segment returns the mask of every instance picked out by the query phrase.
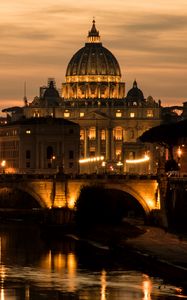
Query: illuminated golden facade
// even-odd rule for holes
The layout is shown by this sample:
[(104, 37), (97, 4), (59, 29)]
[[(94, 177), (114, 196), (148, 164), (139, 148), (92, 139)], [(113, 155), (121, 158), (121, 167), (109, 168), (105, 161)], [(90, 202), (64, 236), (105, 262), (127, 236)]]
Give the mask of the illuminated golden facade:
[[(107, 166), (110, 167), (109, 171), (116, 172), (123, 172), (141, 173), (154, 172), (156, 165), (155, 155), (152, 146), (143, 144), (138, 141), (139, 136), (152, 127), (159, 125), (161, 122), (161, 101), (156, 102), (151, 96), (145, 98), (142, 91), (139, 88), (135, 80), (132, 87), (125, 97), (125, 83), (121, 81), (121, 73), (119, 64), (113, 54), (101, 45), (99, 33), (95, 26), (95, 20), (88, 35), (88, 40), (84, 47), (77, 51), (70, 60), (66, 72), (66, 82), (62, 84), (62, 90), (57, 90), (54, 79), (50, 79), (47, 86), (41, 87), (39, 97), (35, 97), (30, 104), (25, 98), (25, 104), (22, 110), (22, 114), (27, 118), (49, 116), (55, 118), (64, 118), (79, 124), (80, 126), (80, 158), (84, 159), (103, 156)], [(126, 163), (126, 161), (133, 159), (141, 160), (146, 155), (150, 155), (150, 161), (138, 165)], [(94, 171), (99, 171), (96, 165)], [(18, 114), (20, 118), (20, 110)], [(9, 113), (10, 110), (5, 110)], [(12, 117), (16, 115), (15, 112)]]

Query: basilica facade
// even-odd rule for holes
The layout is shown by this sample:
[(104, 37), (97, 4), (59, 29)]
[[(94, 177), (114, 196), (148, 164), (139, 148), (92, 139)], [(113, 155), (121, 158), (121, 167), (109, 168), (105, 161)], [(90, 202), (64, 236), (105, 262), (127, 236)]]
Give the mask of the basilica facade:
[(80, 160), (80, 171), (84, 173), (106, 171), (104, 172), (152, 173), (156, 173), (156, 150), (153, 145), (141, 143), (138, 139), (145, 131), (161, 123), (161, 105), (160, 101), (156, 101), (150, 96), (145, 98), (136, 80), (132, 83), (132, 87), (126, 94), (125, 87), (125, 82), (123, 82), (119, 63), (113, 54), (106, 48), (102, 44), (94, 19), (91, 29), (88, 33), (87, 41), (83, 47), (75, 53), (68, 64), (65, 77), (65, 81), (59, 89), (56, 86), (54, 79), (49, 79), (48, 84), (40, 88), (39, 95), (29, 102), (25, 96), (24, 102), (24, 106), (17, 110), (4, 110), (10, 115), (12, 120), (23, 117), (27, 119), (44, 117), (63, 118), (76, 123), (80, 125), (80, 152), (79, 156)]

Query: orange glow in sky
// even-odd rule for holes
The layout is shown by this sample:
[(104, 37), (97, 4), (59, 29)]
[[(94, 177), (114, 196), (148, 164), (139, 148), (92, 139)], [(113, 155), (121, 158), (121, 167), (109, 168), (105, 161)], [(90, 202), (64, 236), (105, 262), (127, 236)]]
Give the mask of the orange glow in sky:
[(27, 81), (27, 96), (30, 102), (39, 92), (39, 86), (46, 84), (48, 77), (55, 77), (59, 89), (64, 79), (67, 65), (73, 54), (79, 49), (83, 47), (94, 16), (96, 21), (96, 26), (100, 33), (103, 45), (111, 51), (117, 58), (121, 68), (123, 79), (126, 83), (126, 91), (132, 87), (132, 84), (135, 78), (145, 97), (152, 95), (155, 100), (161, 99), (163, 105), (182, 104), (187, 98), (186, 78), (187, 74), (187, 0), (181, 0), (130, 0), (97, 0), (93, 1), (81, 0), (77, 1), (52, 0), (7, 0), (0, 3), (1, 18), (0, 23), (1, 40), (0, 47), (0, 109), (16, 105), (23, 106), (24, 81)]

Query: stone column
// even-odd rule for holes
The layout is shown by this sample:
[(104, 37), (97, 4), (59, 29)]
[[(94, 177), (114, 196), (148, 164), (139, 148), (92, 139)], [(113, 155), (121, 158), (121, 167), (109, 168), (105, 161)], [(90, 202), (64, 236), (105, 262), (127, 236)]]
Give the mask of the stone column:
[(101, 85), (102, 84), (98, 83), (98, 96), (99, 100), (101, 97), (100, 88), (101, 90)]
[(101, 155), (101, 132), (99, 128), (97, 126), (96, 129), (96, 136), (97, 146), (96, 155), (99, 156)]
[(111, 160), (115, 159), (115, 144), (114, 139), (113, 130), (114, 129), (110, 128), (110, 132), (111, 146)]
[(106, 160), (111, 160), (111, 128), (107, 128), (109, 129), (106, 129)]
[(89, 143), (88, 138), (88, 128), (87, 128), (85, 129), (84, 130), (84, 158), (87, 158), (88, 156), (88, 141)]

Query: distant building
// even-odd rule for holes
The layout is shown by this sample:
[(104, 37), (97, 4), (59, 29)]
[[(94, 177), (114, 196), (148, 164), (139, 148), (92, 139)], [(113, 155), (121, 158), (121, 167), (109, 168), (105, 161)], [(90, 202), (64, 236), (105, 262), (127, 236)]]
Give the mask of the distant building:
[(80, 134), (79, 125), (64, 119), (53, 118), (47, 117), (49, 118), (38, 118), (22, 119), (0, 127), (0, 157), (1, 165), (0, 163), (1, 172), (12, 173), (39, 173), (44, 174), (62, 172), (66, 174), (77, 174), (79, 170), (78, 159), (79, 161), (79, 136)]
[[(158, 125), (162, 122), (161, 115), (162, 108), (160, 101), (156, 101), (150, 96), (145, 98), (143, 92), (139, 89), (136, 79), (133, 83), (132, 87), (125, 97), (125, 84), (122, 80), (121, 71), (118, 61), (112, 53), (102, 45), (94, 20), (92, 27), (88, 34), (88, 40), (85, 45), (73, 55), (67, 67), (65, 81), (62, 85), (61, 91), (57, 90), (54, 79), (50, 79), (48, 85), (40, 88), (40, 95), (30, 102), (24, 97), (24, 107), (22, 107), (22, 114), (26, 119), (43, 117), (62, 118), (72, 121), (80, 125), (80, 160), (86, 159), (87, 168), (84, 167), (84, 172), (97, 171), (103, 166), (103, 170), (108, 172), (148, 173), (152, 173), (156, 172), (155, 150), (153, 145), (140, 143), (138, 139), (141, 134), (150, 128)], [(9, 110), (3, 110), (11, 115), (12, 120), (17, 119), (18, 113)], [(95, 170), (93, 165), (89, 158), (99, 158)], [(105, 159), (99, 160), (102, 156)]]

